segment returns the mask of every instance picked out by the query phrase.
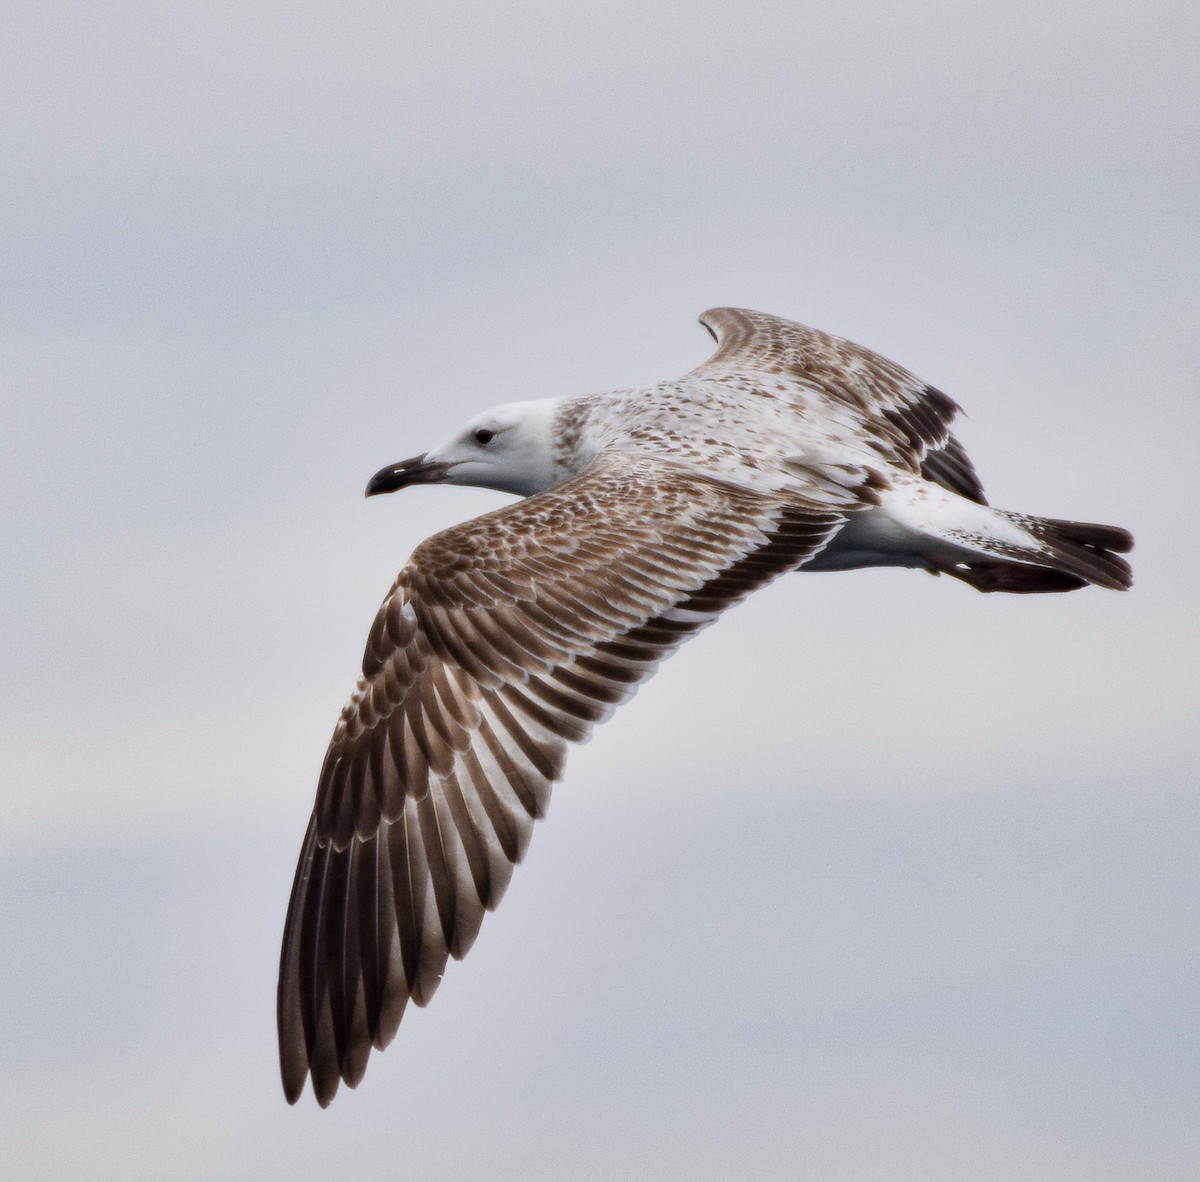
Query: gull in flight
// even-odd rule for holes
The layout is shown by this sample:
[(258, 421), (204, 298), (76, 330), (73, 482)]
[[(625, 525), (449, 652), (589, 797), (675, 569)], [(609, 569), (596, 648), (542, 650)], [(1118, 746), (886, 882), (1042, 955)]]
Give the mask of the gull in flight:
[(362, 675), (333, 732), (295, 877), (283, 937), (277, 1012), (283, 1087), (294, 1103), (309, 1076), (320, 1105), (362, 1078), (370, 1051), (391, 1041), (408, 1003), (428, 1003), (450, 958), (463, 958), (520, 861), (571, 743), (582, 741), (680, 645), (731, 606), (786, 572), (898, 565), (950, 576), (983, 591), (1026, 593), (1129, 587), (1131, 536), (1120, 528), (1032, 516), (989, 507), (972, 463), (950, 429), (958, 404), (896, 364), (848, 341), (767, 314), (722, 307), (700, 317), (718, 344), (712, 358), (680, 379), (640, 389), (509, 404), (480, 414), (442, 447), (378, 471), (367, 486), (367, 496), (433, 483), (480, 486), (526, 498), (440, 533), (419, 545), (382, 603), (366, 644)]

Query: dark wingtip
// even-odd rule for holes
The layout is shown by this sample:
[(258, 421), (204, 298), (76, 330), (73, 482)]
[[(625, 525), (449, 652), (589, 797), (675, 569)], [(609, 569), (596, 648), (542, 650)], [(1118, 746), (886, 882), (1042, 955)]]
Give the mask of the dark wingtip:
[(281, 1064), (282, 1085), (285, 1097), (289, 1105), (295, 1105), (303, 1093), (305, 1082), (308, 1077), (308, 1071), (307, 1062), (303, 1060), (298, 1063), (289, 1056), (283, 1056)]
[(297, 1078), (285, 1068), (282, 1081), (285, 1098), (288, 1104), (293, 1107), (303, 1093), (305, 1080), (307, 1076), (307, 1069)]

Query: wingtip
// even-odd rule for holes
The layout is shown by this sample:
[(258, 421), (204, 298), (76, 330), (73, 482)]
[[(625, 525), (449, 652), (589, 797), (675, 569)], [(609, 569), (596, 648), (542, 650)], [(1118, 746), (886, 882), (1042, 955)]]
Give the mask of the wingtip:
[[(340, 1077), (334, 1077), (332, 1081), (326, 1081), (319, 1087), (316, 1078), (312, 1082), (312, 1089), (314, 1097), (322, 1110), (328, 1108), (337, 1093), (340, 1081)], [(304, 1092), (304, 1085), (308, 1075), (307, 1071), (297, 1084), (294, 1080), (284, 1080), (283, 1087), (285, 1098), (289, 1106), (296, 1106)], [(348, 1085), (353, 1087), (354, 1083)]]

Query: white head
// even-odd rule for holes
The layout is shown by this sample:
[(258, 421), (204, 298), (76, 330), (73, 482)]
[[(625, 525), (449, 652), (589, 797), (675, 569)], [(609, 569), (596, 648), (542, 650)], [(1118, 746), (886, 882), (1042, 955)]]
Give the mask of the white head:
[(452, 439), (428, 452), (380, 470), (370, 481), (365, 494), (369, 496), (421, 483), (444, 483), (488, 488), (528, 496), (554, 486), (575, 473), (555, 460), (555, 411), (561, 399), (507, 403), (476, 416)]

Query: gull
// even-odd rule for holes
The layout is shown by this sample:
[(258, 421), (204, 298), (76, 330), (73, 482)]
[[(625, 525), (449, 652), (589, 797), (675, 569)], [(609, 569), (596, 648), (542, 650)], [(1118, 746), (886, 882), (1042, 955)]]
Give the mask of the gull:
[(731, 606), (786, 572), (899, 566), (948, 575), (984, 592), (1062, 592), (1089, 585), (1128, 588), (1131, 535), (1119, 528), (992, 509), (966, 451), (949, 431), (959, 405), (900, 366), (852, 342), (763, 313), (720, 307), (700, 316), (718, 345), (713, 357), (680, 379), (638, 389), (510, 404), (486, 411), (440, 448), (379, 470), (367, 485), (366, 496), (437, 482), (497, 489), (524, 497), (420, 543), (385, 598), (367, 640), (361, 678), (335, 726), (294, 880), (282, 946), (277, 1008), (281, 1070), (286, 1100), (296, 1102), (308, 1077), (320, 1106), (363, 1077), (370, 1050), (388, 1045), (407, 1006), (430, 1001), (449, 959), (465, 956), (486, 912), (497, 905), (558, 780), (569, 743), (583, 742), (677, 648)]

